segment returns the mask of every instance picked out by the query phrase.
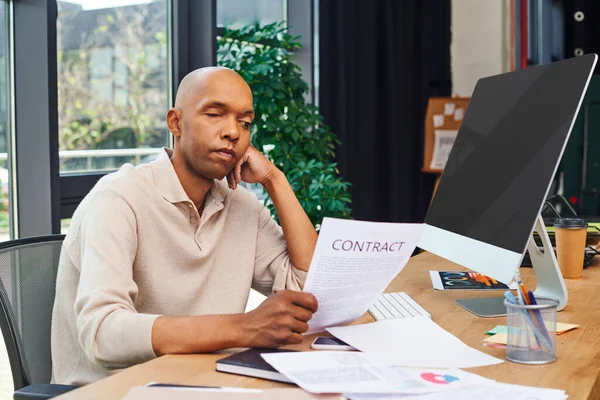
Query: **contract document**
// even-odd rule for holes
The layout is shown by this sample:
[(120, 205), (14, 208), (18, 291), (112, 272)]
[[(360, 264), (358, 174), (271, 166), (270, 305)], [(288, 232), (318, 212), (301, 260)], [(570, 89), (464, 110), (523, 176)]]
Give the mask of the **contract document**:
[(321, 331), (329, 327), (348, 324), (364, 314), (391, 281), (405, 266), (414, 250), (423, 230), (423, 224), (384, 223), (324, 218), (303, 291), (312, 293), (318, 299), (318, 310), (309, 322), (309, 333)]

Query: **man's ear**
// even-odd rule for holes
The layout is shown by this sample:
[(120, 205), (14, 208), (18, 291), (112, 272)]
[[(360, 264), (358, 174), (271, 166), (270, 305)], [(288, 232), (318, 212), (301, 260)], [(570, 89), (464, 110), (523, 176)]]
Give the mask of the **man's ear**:
[(166, 118), (167, 126), (170, 132), (177, 138), (181, 136), (181, 111), (175, 108), (171, 108), (168, 112)]

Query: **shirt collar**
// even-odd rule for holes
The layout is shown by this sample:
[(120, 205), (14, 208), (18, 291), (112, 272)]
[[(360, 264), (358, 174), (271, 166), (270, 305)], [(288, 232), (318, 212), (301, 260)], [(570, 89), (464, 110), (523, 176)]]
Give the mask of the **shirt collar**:
[[(150, 164), (153, 172), (155, 186), (161, 195), (168, 201), (172, 203), (187, 202), (191, 201), (183, 188), (170, 159), (173, 153), (173, 149), (163, 148), (156, 159)], [(223, 202), (225, 195), (222, 191), (221, 186), (215, 178), (208, 194), (218, 205)]]

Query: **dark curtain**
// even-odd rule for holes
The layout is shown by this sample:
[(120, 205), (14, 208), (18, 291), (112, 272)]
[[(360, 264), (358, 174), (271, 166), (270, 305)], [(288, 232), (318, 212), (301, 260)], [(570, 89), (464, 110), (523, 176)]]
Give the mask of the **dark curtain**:
[(451, 17), (450, 0), (319, 0), (320, 69), (319, 105), (324, 118), (342, 143), (336, 154), (342, 176), (351, 183), (353, 217), (362, 220), (400, 222), (422, 222), (431, 198), (435, 177), (421, 172), (424, 141), (424, 119), (429, 96), (451, 96), (450, 51), (451, 34), (450, 29)]

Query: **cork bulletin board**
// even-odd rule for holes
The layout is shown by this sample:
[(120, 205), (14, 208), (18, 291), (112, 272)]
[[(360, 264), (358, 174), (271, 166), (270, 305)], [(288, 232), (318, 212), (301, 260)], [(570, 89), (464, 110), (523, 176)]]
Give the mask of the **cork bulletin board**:
[(425, 120), (424, 139), (424, 162), (422, 167), (422, 171), (428, 173), (441, 174), (444, 165), (461, 123), (467, 108), (470, 98), (466, 97), (433, 97), (429, 99)]

